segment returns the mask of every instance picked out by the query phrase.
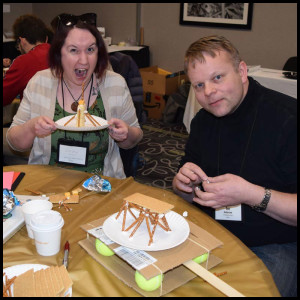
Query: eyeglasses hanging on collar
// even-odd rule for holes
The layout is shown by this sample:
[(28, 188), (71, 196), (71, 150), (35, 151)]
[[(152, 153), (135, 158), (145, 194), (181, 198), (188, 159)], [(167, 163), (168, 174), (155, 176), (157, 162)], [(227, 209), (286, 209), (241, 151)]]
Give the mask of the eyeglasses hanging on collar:
[(15, 47), (19, 52), (20, 50), (20, 41), (21, 41), (19, 37), (16, 41), (15, 46)]
[(97, 15), (94, 13), (87, 13), (77, 16), (70, 14), (62, 14), (58, 15), (57, 19), (58, 17), (57, 31), (61, 25), (67, 26), (68, 27), (76, 25), (79, 21), (80, 21), (87, 24), (92, 25), (96, 27), (96, 25)]

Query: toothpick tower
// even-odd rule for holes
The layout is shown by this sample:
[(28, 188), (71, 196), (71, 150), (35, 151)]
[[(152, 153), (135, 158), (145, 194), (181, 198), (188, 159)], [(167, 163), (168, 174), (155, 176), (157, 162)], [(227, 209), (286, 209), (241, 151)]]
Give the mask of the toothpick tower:
[(77, 127), (84, 127), (85, 123), (85, 117), (84, 113), (85, 109), (84, 92), (84, 81), (82, 84), (82, 93), (81, 100), (78, 101), (77, 114)]
[[(159, 226), (166, 231), (171, 231), (171, 230), (166, 219), (165, 214), (171, 210), (174, 206), (170, 204), (148, 196), (138, 193), (136, 193), (128, 197), (124, 198), (123, 203), (116, 217), (117, 220), (123, 211), (122, 231), (128, 231), (134, 227), (132, 232), (129, 237), (132, 237), (143, 222), (145, 220), (147, 227), (150, 239), (148, 245), (149, 246), (153, 243), (153, 239), (156, 228)], [(134, 220), (125, 230), (126, 218), (128, 212), (133, 216)], [(132, 208), (139, 212), (138, 217), (133, 213)]]

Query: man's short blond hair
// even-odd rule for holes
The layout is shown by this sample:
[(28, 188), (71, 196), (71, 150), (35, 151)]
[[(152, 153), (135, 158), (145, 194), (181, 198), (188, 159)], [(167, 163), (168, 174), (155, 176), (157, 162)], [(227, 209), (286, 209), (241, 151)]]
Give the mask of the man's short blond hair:
[(225, 51), (229, 54), (233, 64), (237, 71), (241, 60), (242, 60), (238, 51), (232, 43), (224, 37), (216, 35), (204, 37), (198, 40), (190, 45), (186, 52), (184, 62), (184, 69), (187, 74), (189, 63), (193, 68), (196, 61), (200, 61), (201, 63), (205, 62), (204, 54), (207, 54), (214, 58), (217, 52)]

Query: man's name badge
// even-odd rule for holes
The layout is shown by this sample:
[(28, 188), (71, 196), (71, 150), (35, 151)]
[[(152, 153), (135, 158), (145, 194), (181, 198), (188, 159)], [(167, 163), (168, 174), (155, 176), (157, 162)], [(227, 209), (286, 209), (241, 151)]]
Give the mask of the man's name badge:
[(57, 150), (57, 162), (67, 164), (79, 166), (87, 166), (88, 161), (89, 143), (90, 142), (82, 142), (63, 139), (59, 139), (58, 141)]
[(215, 219), (218, 220), (237, 221), (242, 221), (242, 212), (241, 205), (238, 205), (234, 206), (229, 206), (218, 209), (215, 210)]

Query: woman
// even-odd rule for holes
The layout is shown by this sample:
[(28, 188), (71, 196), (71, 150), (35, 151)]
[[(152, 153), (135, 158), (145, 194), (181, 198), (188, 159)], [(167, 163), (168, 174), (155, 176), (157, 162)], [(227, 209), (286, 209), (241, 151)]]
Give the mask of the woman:
[[(49, 54), (49, 69), (37, 73), (30, 81), (24, 91), (24, 97), (19, 109), (7, 134), (7, 140), (11, 147), (20, 152), (32, 147), (29, 159), (29, 164), (48, 164), (69, 167), (65, 162), (64, 157), (69, 156), (74, 169), (95, 173), (103, 170), (103, 175), (119, 178), (125, 178), (123, 167), (118, 148), (128, 149), (134, 147), (141, 139), (143, 134), (138, 122), (132, 100), (127, 86), (123, 77), (107, 69), (108, 65), (108, 56), (103, 39), (96, 27), (96, 14), (86, 14), (79, 16), (61, 14), (59, 18), (56, 32), (52, 42)], [(63, 131), (56, 128), (55, 121), (66, 116), (75, 114), (77, 103), (81, 96), (84, 82), (84, 98), (89, 114), (99, 116), (108, 120), (108, 129), (98, 131), (80, 132)], [(72, 149), (67, 153), (61, 149)]]

